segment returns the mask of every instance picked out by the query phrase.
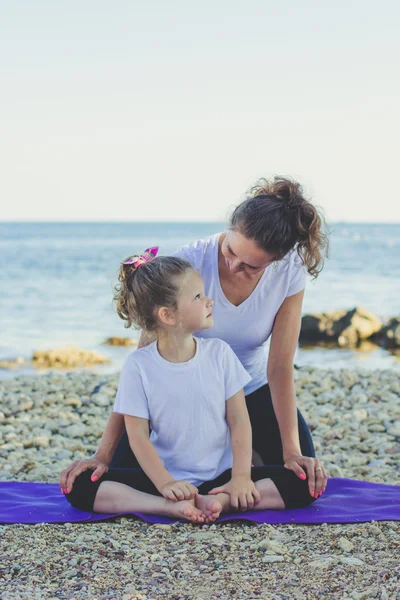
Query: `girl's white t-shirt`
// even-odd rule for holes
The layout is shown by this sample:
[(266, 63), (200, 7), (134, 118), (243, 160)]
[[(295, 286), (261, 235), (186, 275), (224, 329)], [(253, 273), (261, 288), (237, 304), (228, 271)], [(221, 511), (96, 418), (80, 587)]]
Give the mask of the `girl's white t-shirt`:
[(306, 280), (306, 270), (297, 254), (296, 250), (292, 250), (281, 260), (268, 266), (265, 270), (256, 287), (248, 298), (238, 306), (233, 305), (225, 296), (221, 288), (218, 269), (218, 244), (221, 232), (182, 247), (172, 254), (187, 260), (200, 273), (204, 281), (206, 295), (214, 300), (213, 312), (214, 324), (212, 328), (196, 332), (196, 336), (206, 338), (218, 338), (228, 343), (246, 370), (251, 376), (251, 381), (244, 389), (246, 396), (267, 383), (267, 354), (266, 343), (271, 334), (277, 312), (286, 298), (299, 292), (305, 288)]
[(123, 366), (113, 412), (149, 419), (151, 431), (150, 439), (165, 467), (177, 481), (183, 479), (197, 486), (206, 481), (212, 480), (232, 466), (233, 461), (229, 429), (226, 419), (226, 401), (244, 387), (251, 378), (227, 343), (217, 339), (196, 338), (196, 355), (186, 363), (172, 363), (162, 358), (158, 351), (156, 341), (129, 354)]

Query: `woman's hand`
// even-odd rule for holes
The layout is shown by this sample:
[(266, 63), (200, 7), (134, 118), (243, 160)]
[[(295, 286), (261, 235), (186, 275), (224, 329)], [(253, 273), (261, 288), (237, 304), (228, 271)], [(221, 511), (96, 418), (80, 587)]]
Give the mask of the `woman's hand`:
[(94, 455), (93, 457), (74, 461), (71, 465), (61, 472), (60, 477), (60, 484), (61, 492), (65, 494), (71, 492), (76, 477), (85, 471), (89, 469), (93, 471), (93, 473), (91, 477), (92, 481), (97, 481), (104, 473), (108, 471), (108, 464), (101, 457)]
[(303, 480), (308, 479), (309, 493), (314, 498), (318, 498), (325, 491), (327, 483), (327, 473), (322, 463), (318, 458), (306, 457), (299, 454), (292, 454), (284, 457), (285, 462), (284, 467), (292, 471)]
[(245, 511), (247, 508), (251, 509), (260, 502), (260, 495), (253, 482), (249, 476), (234, 476), (227, 484), (213, 489), (209, 492), (210, 495), (214, 495), (220, 493), (224, 493), (229, 494), (231, 507), (236, 510), (240, 509)]
[(178, 481), (172, 480), (166, 484), (159, 490), (163, 497), (170, 500), (175, 501), (188, 500), (193, 498), (198, 495), (198, 490), (195, 486), (188, 482), (184, 480)]

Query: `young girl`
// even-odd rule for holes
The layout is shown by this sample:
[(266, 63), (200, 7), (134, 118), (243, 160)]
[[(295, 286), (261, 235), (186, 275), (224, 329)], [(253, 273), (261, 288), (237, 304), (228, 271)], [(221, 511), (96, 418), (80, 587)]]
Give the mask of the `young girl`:
[(126, 328), (134, 325), (157, 334), (156, 341), (131, 353), (123, 365), (114, 411), (123, 414), (130, 445), (142, 469), (111, 469), (99, 480), (87, 470), (79, 476), (67, 497), (71, 504), (80, 509), (105, 513), (139, 512), (186, 519), (196, 523), (212, 522), (224, 511), (253, 509), (280, 509), (294, 505), (303, 507), (313, 501), (306, 482), (299, 479), (294, 472), (279, 466), (251, 468), (251, 428), (244, 397), (243, 388), (251, 379), (228, 344), (218, 339), (195, 338), (192, 333), (213, 327), (212, 300), (205, 295), (202, 278), (187, 261), (173, 257), (155, 257), (159, 248), (151, 248), (142, 255), (129, 258), (121, 266), (115, 299), (119, 316), (126, 321)]

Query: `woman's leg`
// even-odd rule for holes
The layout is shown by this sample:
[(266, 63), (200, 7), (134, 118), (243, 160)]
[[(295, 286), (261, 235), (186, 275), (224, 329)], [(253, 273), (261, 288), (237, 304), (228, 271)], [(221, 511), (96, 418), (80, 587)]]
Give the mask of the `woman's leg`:
[(87, 471), (78, 476), (72, 491), (66, 497), (73, 506), (82, 510), (106, 513), (122, 513), (141, 512), (145, 514), (156, 514), (181, 519), (185, 519), (195, 522), (205, 522), (202, 513), (195, 505), (194, 499), (175, 502), (162, 497), (151, 481), (141, 469), (110, 469), (98, 482), (92, 482), (90, 478), (91, 472)]
[(115, 469), (134, 469), (141, 468), (130, 446), (127, 434), (125, 430), (121, 438), (113, 456), (110, 464), (110, 468)]
[[(245, 397), (252, 427), (253, 443), (253, 448), (260, 456), (265, 465), (284, 465), (281, 437), (278, 424), (273, 407), (269, 385), (267, 384)], [(310, 431), (300, 411), (297, 411), (300, 443), (302, 454), (305, 456), (315, 457), (315, 452)]]

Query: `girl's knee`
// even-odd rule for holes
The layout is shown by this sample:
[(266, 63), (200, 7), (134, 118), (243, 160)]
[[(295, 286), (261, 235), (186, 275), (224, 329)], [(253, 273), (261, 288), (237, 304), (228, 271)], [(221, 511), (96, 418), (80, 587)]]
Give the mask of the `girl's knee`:
[(70, 493), (65, 495), (67, 499), (74, 508), (89, 512), (93, 512), (93, 506), (97, 491), (102, 479), (98, 481), (94, 482), (91, 480), (92, 472), (91, 470), (86, 470), (79, 475), (75, 480), (74, 484)]

